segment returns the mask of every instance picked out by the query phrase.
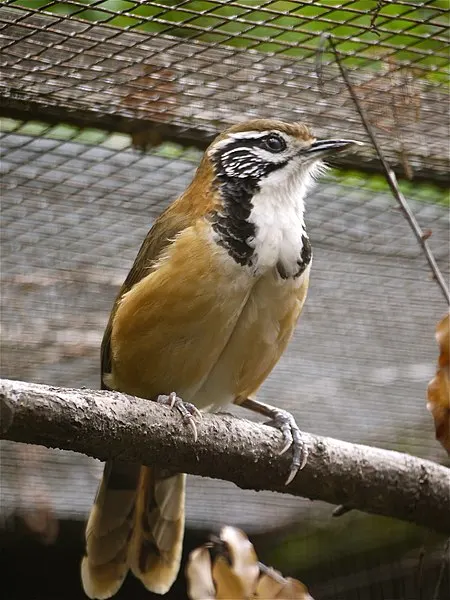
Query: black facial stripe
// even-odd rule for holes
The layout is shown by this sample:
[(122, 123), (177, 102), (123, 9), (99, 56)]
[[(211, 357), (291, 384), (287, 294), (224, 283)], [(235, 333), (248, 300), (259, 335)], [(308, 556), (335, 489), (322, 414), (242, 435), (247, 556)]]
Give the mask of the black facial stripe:
[(225, 147), (217, 150), (213, 157), (213, 161), (215, 165), (218, 178), (224, 177), (231, 178), (248, 179), (252, 178), (258, 180), (276, 170), (285, 166), (287, 161), (274, 162), (262, 158), (251, 151), (254, 148), (267, 149), (264, 144), (265, 137), (257, 138), (240, 139), (229, 142)]

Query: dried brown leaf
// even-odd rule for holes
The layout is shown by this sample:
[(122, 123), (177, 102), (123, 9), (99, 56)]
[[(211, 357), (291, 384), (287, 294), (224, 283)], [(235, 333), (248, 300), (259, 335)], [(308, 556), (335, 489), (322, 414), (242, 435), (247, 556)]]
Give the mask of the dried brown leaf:
[(246, 600), (249, 596), (245, 594), (246, 582), (236, 574), (233, 568), (228, 562), (226, 558), (222, 556), (218, 556), (214, 562), (213, 567), (213, 579), (216, 586), (216, 596), (217, 600)]
[(304, 584), (297, 580), (292, 578), (285, 578), (277, 571), (268, 567), (259, 579), (253, 599), (288, 600), (313, 600)]
[(436, 339), (438, 343), (440, 352), (438, 362), (438, 366), (435, 377), (431, 380), (428, 386), (427, 395), (428, 402), (427, 407), (432, 414), (435, 422), (436, 437), (445, 449), (450, 453), (450, 312), (438, 324), (436, 330)]
[(271, 568), (265, 567), (259, 563), (253, 546), (244, 533), (238, 529), (228, 526), (221, 529), (219, 538), (191, 552), (186, 570), (186, 574), (188, 582), (188, 595), (191, 600), (305, 600), (312, 600), (306, 587), (300, 582), (291, 578), (285, 578), (278, 572)]
[(221, 530), (220, 537), (227, 545), (231, 561), (233, 571), (241, 582), (245, 597), (250, 596), (255, 587), (259, 574), (258, 559), (253, 546), (244, 532), (234, 527), (226, 526)]
[(160, 65), (144, 64), (146, 65), (135, 65), (132, 70), (127, 73), (130, 78), (128, 82), (120, 87), (121, 98), (120, 105), (132, 110), (133, 114), (139, 117), (140, 124), (136, 130), (131, 132), (132, 147), (144, 151), (149, 148), (159, 145), (163, 140), (161, 133), (155, 123), (165, 123), (172, 120), (174, 111), (179, 101), (179, 91), (176, 84), (177, 76), (173, 70), (165, 68)]
[(188, 595), (191, 600), (213, 600), (217, 597), (212, 576), (212, 569), (211, 558), (208, 549), (204, 546), (193, 550), (189, 556), (186, 568), (186, 577), (187, 581)]

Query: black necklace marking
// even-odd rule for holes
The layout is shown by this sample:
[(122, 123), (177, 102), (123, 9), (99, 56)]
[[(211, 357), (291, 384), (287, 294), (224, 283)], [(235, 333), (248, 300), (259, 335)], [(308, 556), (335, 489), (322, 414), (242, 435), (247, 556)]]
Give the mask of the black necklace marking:
[(252, 266), (254, 250), (247, 241), (255, 237), (255, 225), (248, 221), (253, 206), (252, 201), (253, 196), (260, 190), (259, 183), (261, 178), (278, 169), (285, 166), (286, 162), (273, 163), (261, 159), (249, 151), (253, 147), (265, 147), (265, 138), (239, 139), (226, 145), (222, 151), (219, 150), (213, 158), (218, 186), (223, 202), (223, 208), (220, 212), (216, 211), (211, 216), (212, 227), (219, 235), (218, 243), (227, 250), (230, 255), (238, 264)]
[(309, 239), (306, 235), (302, 235), (302, 248), (299, 259), (297, 261), (298, 269), (295, 274), (289, 275), (286, 271), (284, 266), (281, 262), (277, 263), (277, 270), (279, 274), (282, 279), (287, 279), (291, 277), (296, 278), (302, 275), (311, 261), (312, 257), (312, 250), (311, 245)]
[(219, 187), (223, 202), (223, 210), (219, 212), (215, 211), (212, 216), (212, 227), (219, 235), (218, 244), (225, 248), (233, 259), (240, 265), (251, 265), (254, 249), (248, 245), (247, 240), (255, 237), (255, 225), (248, 221), (252, 207), (251, 199), (258, 188), (257, 183), (246, 180), (236, 180), (228, 178), (220, 183)]
[(299, 269), (294, 277), (299, 277), (305, 270), (310, 263), (312, 258), (312, 249), (311, 244), (308, 237), (302, 234), (302, 244), (303, 244), (301, 253), (300, 258), (297, 262)]

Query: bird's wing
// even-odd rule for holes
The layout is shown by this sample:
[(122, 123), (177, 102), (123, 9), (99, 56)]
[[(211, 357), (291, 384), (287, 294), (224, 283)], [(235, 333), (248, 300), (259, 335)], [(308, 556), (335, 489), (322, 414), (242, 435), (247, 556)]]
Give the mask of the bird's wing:
[(101, 389), (110, 389), (106, 382), (111, 372), (111, 336), (113, 320), (119, 303), (122, 297), (136, 284), (147, 275), (165, 248), (174, 238), (178, 233), (191, 224), (192, 218), (188, 213), (174, 211), (172, 205), (158, 217), (142, 244), (132, 267), (120, 289), (113, 306), (103, 337), (101, 347)]
[[(178, 231), (172, 239), (164, 247), (160, 242), (156, 260), (149, 261), (149, 249), (140, 250), (139, 273), (132, 272), (126, 282), (114, 309), (104, 346), (106, 381), (107, 387), (148, 399), (175, 391), (186, 401), (190, 401), (210, 372), (230, 337), (254, 283), (254, 278), (228, 255), (213, 239), (209, 222), (201, 217), (194, 219), (192, 224)], [(154, 249), (154, 240), (149, 239), (149, 248)]]

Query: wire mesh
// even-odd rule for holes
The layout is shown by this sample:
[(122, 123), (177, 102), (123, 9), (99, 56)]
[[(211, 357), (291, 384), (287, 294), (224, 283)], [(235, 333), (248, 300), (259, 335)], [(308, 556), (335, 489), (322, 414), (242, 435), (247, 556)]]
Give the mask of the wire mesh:
[[(129, 136), (27, 122), (3, 121), (2, 150), (2, 257), (3, 342), (2, 375), (58, 385), (98, 387), (98, 350), (106, 318), (117, 290), (132, 263), (139, 246), (155, 216), (186, 187), (192, 177), (201, 153), (166, 143), (145, 154), (133, 148)], [(426, 263), (401, 213), (397, 210), (381, 178), (335, 173), (322, 183), (308, 201), (307, 223), (316, 256), (310, 302), (302, 321), (301, 334), (265, 391), (268, 397), (281, 396), (280, 403), (295, 411), (298, 391), (289, 388), (297, 370), (308, 377), (309, 394), (319, 402), (313, 402), (307, 417), (302, 417), (304, 427), (337, 436), (336, 422), (321, 425), (324, 405), (334, 414), (338, 405), (343, 406), (338, 433), (348, 439), (396, 447), (414, 448), (415, 453), (438, 458), (439, 452), (430, 433), (433, 427), (422, 402), (410, 407), (410, 397), (421, 398), (428, 378), (432, 377), (435, 356), (433, 328), (442, 308), (438, 289), (428, 278)], [(430, 242), (441, 267), (448, 274), (448, 218), (445, 206), (429, 202), (427, 198), (446, 197), (438, 188), (431, 185), (406, 189), (422, 227), (434, 230)], [(325, 346), (331, 385), (341, 390), (328, 406), (327, 394), (321, 387)], [(401, 378), (395, 402), (388, 396), (383, 410), (379, 405), (379, 387)], [(354, 385), (368, 398), (361, 405), (354, 393)], [(349, 396), (355, 404), (351, 411), (345, 406)], [(392, 330), (398, 331), (398, 339), (392, 339)], [(410, 416), (404, 425), (405, 408)], [(374, 340), (371, 345), (366, 345), (366, 337)]]
[[(2, 376), (57, 385), (98, 387), (99, 345), (111, 304), (153, 219), (190, 182), (204, 145), (223, 126), (245, 118), (264, 116), (309, 121), (318, 135), (366, 138), (322, 34), (333, 36), (390, 160), (400, 174), (448, 182), (448, 14), (444, 1), (351, 2), (195, 1), (4, 0), (0, 5), (3, 75), (0, 85), (3, 118), (0, 122), (2, 158)], [(305, 431), (396, 449), (443, 462), (425, 406), (424, 391), (435, 367), (434, 326), (445, 308), (416, 242), (381, 177), (357, 172), (331, 172), (307, 200), (307, 225), (314, 248), (314, 265), (310, 293), (300, 325), (287, 354), (262, 389), (260, 397), (294, 412)], [(2, 486), (0, 518), (8, 519), (15, 510), (25, 515), (44, 507), (62, 519), (84, 519), (93, 497), (101, 468), (98, 462), (73, 454), (7, 444), (2, 446)], [(192, 479), (188, 495), (189, 526), (209, 529), (228, 521), (253, 533), (301, 522), (305, 538), (327, 525), (327, 538), (333, 527), (329, 507), (285, 496), (238, 490), (226, 483)], [(430, 243), (442, 270), (449, 275), (448, 196), (435, 184), (405, 184), (403, 188), (422, 227), (433, 231)], [(362, 154), (340, 163), (354, 168), (375, 169), (377, 165), (369, 145)], [(352, 581), (334, 581), (334, 573), (322, 587), (324, 598), (358, 586)], [(400, 596), (386, 568), (376, 591), (380, 597)], [(373, 548), (371, 533), (353, 545), (356, 554)], [(326, 543), (317, 547), (317, 564), (322, 564)], [(390, 532), (379, 547), (404, 534)], [(312, 562), (309, 544), (304, 560)]]
[[(446, 5), (444, 1), (354, 2), (191, 1), (165, 2), (106, 0), (32, 1), (4, 0), (0, 9), (2, 27), (4, 76), (1, 90), (4, 108), (11, 115), (29, 113), (54, 120), (67, 120), (135, 133), (143, 145), (155, 143), (159, 136), (203, 142), (226, 124), (253, 116), (269, 116), (292, 120), (309, 120), (319, 135), (326, 134), (365, 136), (327, 48), (325, 35), (332, 35), (379, 134), (389, 158), (400, 173), (448, 180), (448, 99), (449, 32)], [(363, 167), (372, 169), (377, 165), (369, 146), (359, 155)]]
[[(199, 150), (165, 143), (144, 154), (132, 146), (132, 136), (30, 122), (2, 120), (2, 164), (2, 354), (2, 376), (56, 385), (97, 387), (99, 378), (99, 345), (111, 304), (153, 219), (190, 181), (200, 156)], [(401, 213), (396, 209), (381, 177), (334, 172), (324, 179), (308, 199), (307, 223), (315, 253), (310, 295), (296, 335), (287, 353), (262, 389), (261, 398), (292, 411), (307, 431), (401, 450), (442, 462), (442, 449), (435, 443), (432, 422), (425, 409), (424, 390), (434, 371), (436, 352), (432, 331), (444, 307), (438, 290), (429, 279), (425, 261)], [(49, 514), (59, 519), (85, 519), (94, 495), (101, 469), (100, 463), (76, 454), (4, 443), (1, 448), (2, 475), (1, 520), (6, 521), (17, 513), (34, 526), (44, 520), (46, 540), (55, 534)], [(275, 494), (240, 490), (224, 482), (189, 478), (188, 503), (188, 526), (210, 530), (226, 521), (253, 533), (300, 523), (305, 541), (326, 525), (328, 533), (342, 525), (330, 518), (330, 506)], [(430, 242), (443, 271), (449, 269), (447, 209), (428, 199), (445, 198), (437, 186), (411, 186), (404, 188), (423, 227), (434, 230)], [(377, 593), (384, 598), (394, 580), (387, 571), (361, 572), (360, 583), (341, 576), (336, 566), (336, 582), (331, 570), (321, 589), (325, 598), (368, 583), (372, 576), (378, 581)], [(296, 561), (331, 566), (325, 547), (318, 543), (313, 557), (310, 549), (296, 557)], [(360, 535), (346, 551), (361, 553), (373, 545), (372, 535)], [(402, 539), (403, 531), (394, 532), (389, 524), (389, 539)], [(406, 562), (404, 580), (414, 584)]]

